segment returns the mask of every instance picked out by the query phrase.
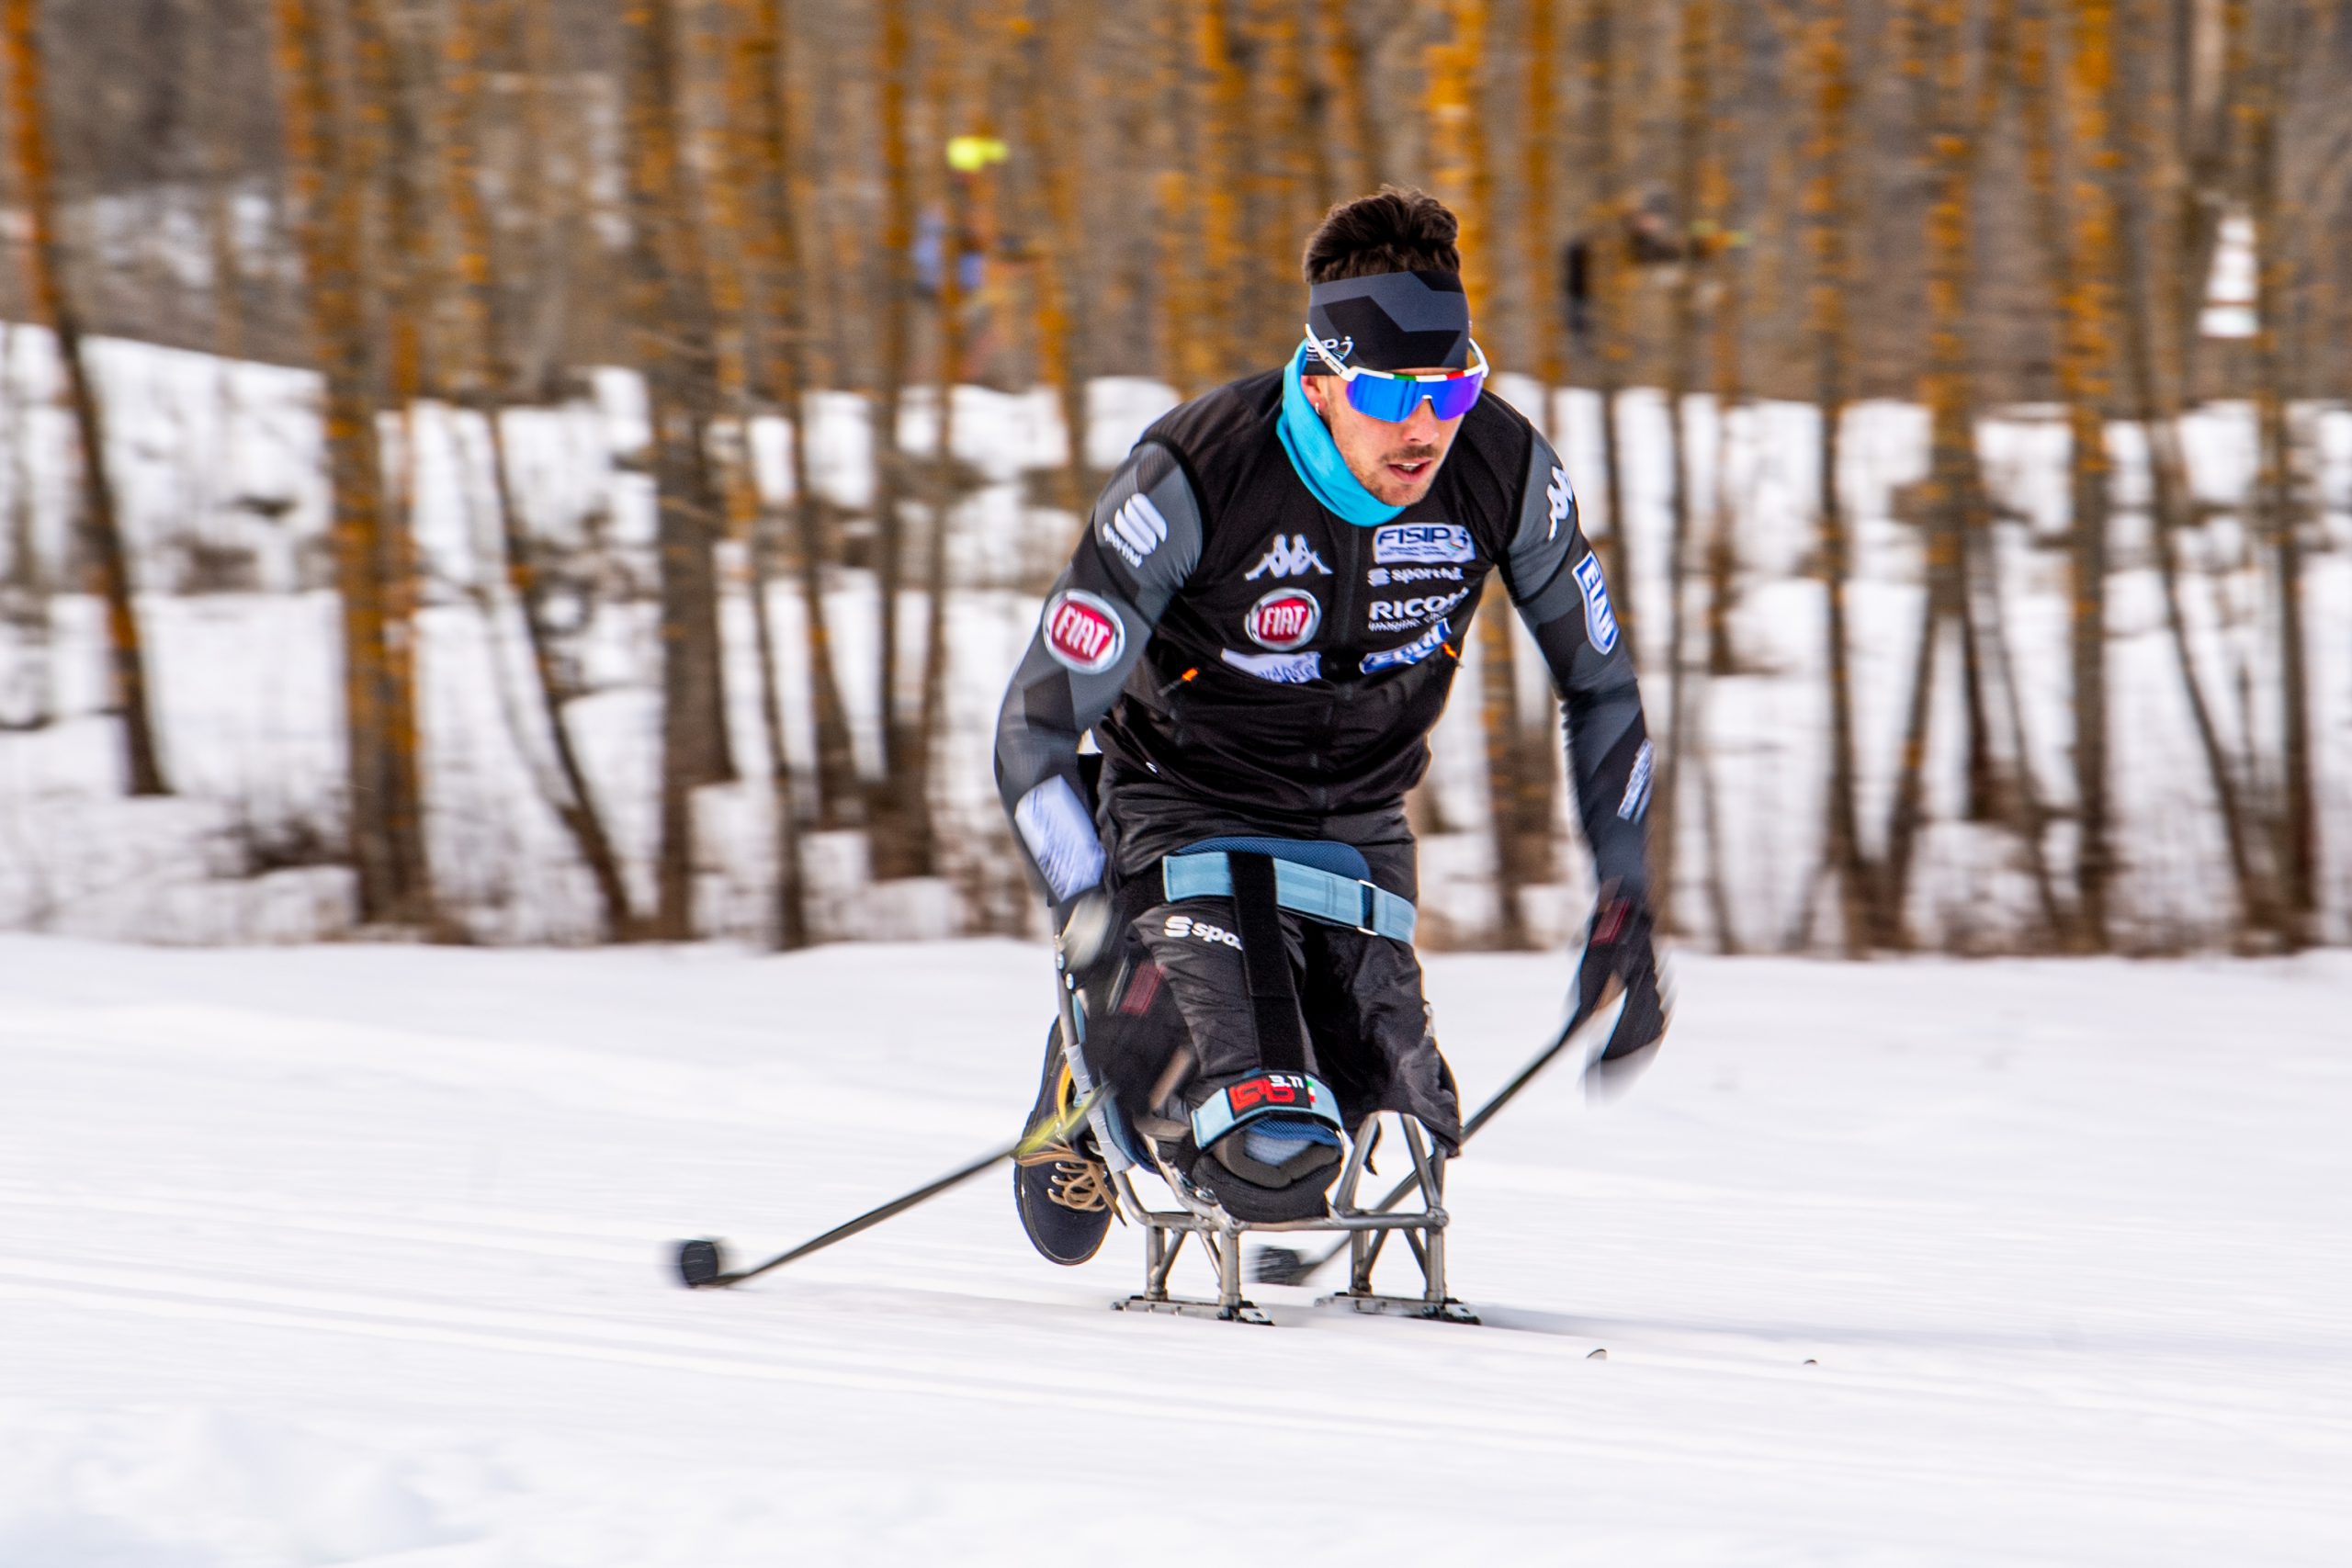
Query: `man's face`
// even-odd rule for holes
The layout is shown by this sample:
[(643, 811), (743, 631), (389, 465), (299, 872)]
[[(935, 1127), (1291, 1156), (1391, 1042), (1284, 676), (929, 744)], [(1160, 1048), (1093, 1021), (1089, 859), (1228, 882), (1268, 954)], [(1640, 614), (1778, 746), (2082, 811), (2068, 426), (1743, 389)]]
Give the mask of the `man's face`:
[[(1401, 423), (1376, 420), (1357, 411), (1346, 399), (1342, 383), (1338, 377), (1312, 376), (1301, 378), (1307, 400), (1324, 418), (1343, 459), (1358, 481), (1383, 504), (1405, 507), (1425, 498), (1462, 423), (1460, 418), (1441, 422), (1434, 416), (1433, 406), (1426, 398), (1416, 404), (1411, 414)], [(1416, 373), (1441, 373), (1443, 367), (1431, 367)]]

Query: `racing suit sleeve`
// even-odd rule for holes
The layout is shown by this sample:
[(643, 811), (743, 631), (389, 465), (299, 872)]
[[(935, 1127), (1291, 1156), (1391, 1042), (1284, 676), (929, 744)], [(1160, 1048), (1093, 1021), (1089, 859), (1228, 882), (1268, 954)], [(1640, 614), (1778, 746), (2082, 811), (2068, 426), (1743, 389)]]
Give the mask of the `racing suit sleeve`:
[(1203, 530), (1200, 508), (1181, 466), (1165, 447), (1148, 442), (1136, 447), (1103, 489), (1068, 568), (1057, 579), (1000, 710), (993, 753), (998, 789), (1033, 874), (1052, 902), (1061, 905), (1101, 882), (1105, 860), (1080, 779), (1079, 746), (1081, 736), (1109, 713), (1171, 598), (1198, 565)]
[(1512, 601), (1545, 661), (1562, 704), (1569, 770), (1599, 883), (1616, 881), (1626, 894), (1647, 896), (1646, 826), (1653, 759), (1631, 656), (1613, 614), (1600, 558), (1578, 527), (1577, 502), (1563, 466), (1543, 436), (1534, 434), (1516, 522), (1502, 561)]

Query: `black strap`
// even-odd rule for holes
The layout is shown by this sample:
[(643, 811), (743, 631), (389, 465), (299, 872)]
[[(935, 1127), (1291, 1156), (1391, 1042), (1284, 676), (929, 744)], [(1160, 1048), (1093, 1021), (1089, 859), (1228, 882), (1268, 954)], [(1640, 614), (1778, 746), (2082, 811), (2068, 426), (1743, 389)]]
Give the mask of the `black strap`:
[(1273, 859), (1266, 854), (1227, 852), (1233, 888), (1233, 900), (1261, 1070), (1306, 1073), (1308, 1065), (1295, 982), (1290, 964), (1277, 897)]

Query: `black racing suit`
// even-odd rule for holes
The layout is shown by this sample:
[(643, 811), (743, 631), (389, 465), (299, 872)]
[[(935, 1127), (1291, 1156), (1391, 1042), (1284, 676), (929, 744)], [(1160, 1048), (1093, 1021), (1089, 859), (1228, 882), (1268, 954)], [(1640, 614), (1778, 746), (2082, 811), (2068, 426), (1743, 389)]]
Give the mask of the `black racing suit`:
[[(1147, 431), (1105, 488), (1007, 694), (994, 753), (999, 790), (1034, 870), (1058, 908), (1100, 886), (1114, 895), (1126, 949), (1104, 996), (1090, 996), (1089, 1062), (1103, 1055), (1127, 1105), (1156, 1075), (1170, 1042), (1093, 1037), (1122, 1020), (1153, 1020), (1160, 1036), (1180, 1018), (1201, 1084), (1215, 1085), (1256, 1069), (1256, 1041), (1228, 898), (1163, 900), (1157, 874), (1162, 857), (1205, 839), (1238, 834), (1343, 841), (1361, 850), (1380, 886), (1416, 898), (1415, 848), (1402, 802), (1429, 764), (1427, 737), (1442, 711), (1487, 579), (1496, 571), (1544, 656), (1564, 705), (1571, 775), (1600, 880), (1643, 891), (1651, 753), (1631, 661), (1559, 459), (1527, 421), (1489, 391), (1466, 416), (1428, 495), (1388, 524), (1359, 526), (1325, 509), (1299, 478), (1277, 434), (1284, 377), (1278, 370), (1229, 385), (1172, 410)], [(1412, 1111), (1452, 1145), (1460, 1111), (1427, 1021), (1418, 965), (1408, 943), (1283, 914), (1316, 1072), (1335, 1089), (1349, 1126), (1377, 1108)], [(1091, 729), (1103, 756), (1098, 800), (1078, 748)]]

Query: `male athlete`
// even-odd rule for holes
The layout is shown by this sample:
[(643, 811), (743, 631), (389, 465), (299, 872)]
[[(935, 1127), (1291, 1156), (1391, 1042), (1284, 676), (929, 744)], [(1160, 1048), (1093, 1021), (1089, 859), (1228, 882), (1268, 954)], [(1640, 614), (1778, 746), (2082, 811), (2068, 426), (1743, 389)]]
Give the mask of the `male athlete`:
[[(1417, 859), (1405, 809), (1489, 578), (1496, 574), (1543, 654), (1565, 706), (1569, 766), (1600, 887), (1571, 1004), (1579, 1023), (1623, 988), (1627, 998), (1601, 1061), (1645, 1060), (1665, 1031), (1648, 908), (1645, 825), (1652, 758), (1631, 660), (1558, 457), (1524, 418), (1484, 389), (1488, 362), (1472, 340), (1453, 214), (1429, 195), (1389, 187), (1330, 210), (1306, 246), (1306, 339), (1288, 364), (1182, 404), (1149, 427), (1108, 484), (1005, 697), (995, 739), (999, 791), (1054, 912), (1082, 1025), (1084, 1067), (1113, 1098), (1118, 1137), (1148, 1141), (1195, 1189), (1247, 1220), (1319, 1214), (1340, 1160), (1340, 1133), (1378, 1109), (1413, 1113), (1451, 1150), (1462, 1135), (1455, 1086), (1432, 1037), (1411, 940)], [(1092, 1133), (1084, 1129), (1015, 1172), (1020, 1213), (1035, 1246), (1056, 1263), (1081, 1263), (1099, 1247), (1113, 1215)], [(1072, 1082), (1057, 1041), (1050, 1041), (1035, 1125), (1069, 1105)], [(1079, 753), (1091, 729), (1102, 757)]]

